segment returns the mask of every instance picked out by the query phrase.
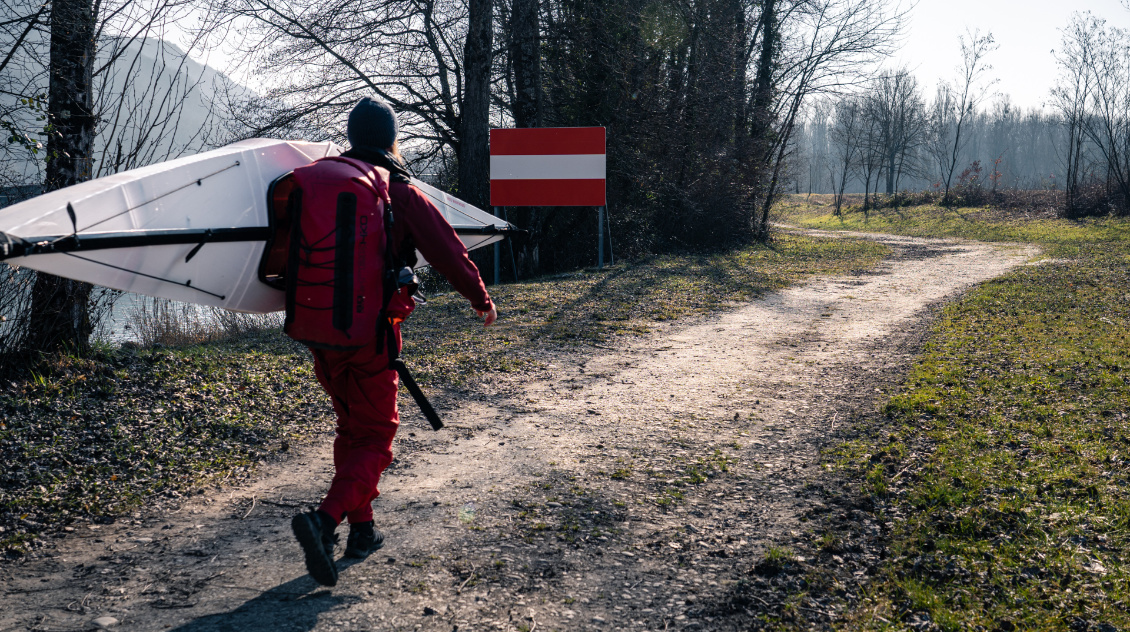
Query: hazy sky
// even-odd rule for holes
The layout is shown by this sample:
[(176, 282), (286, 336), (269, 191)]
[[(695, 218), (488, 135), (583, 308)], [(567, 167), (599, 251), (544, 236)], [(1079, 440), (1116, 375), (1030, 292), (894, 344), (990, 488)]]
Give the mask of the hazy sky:
[(958, 38), (969, 27), (991, 32), (1000, 47), (988, 58), (993, 67), (990, 75), (1000, 80), (994, 89), (1010, 96), (1013, 104), (1026, 108), (1042, 105), (1054, 81), (1056, 70), (1052, 49), (1059, 48), (1061, 35), (1059, 29), (1066, 25), (1073, 11), (1090, 11), (1115, 26), (1130, 28), (1130, 12), (1116, 0), (920, 0), (910, 13), (903, 46), (893, 63), (906, 65), (916, 72), (926, 91), (926, 98), (931, 99), (938, 77), (954, 77), (960, 58)]

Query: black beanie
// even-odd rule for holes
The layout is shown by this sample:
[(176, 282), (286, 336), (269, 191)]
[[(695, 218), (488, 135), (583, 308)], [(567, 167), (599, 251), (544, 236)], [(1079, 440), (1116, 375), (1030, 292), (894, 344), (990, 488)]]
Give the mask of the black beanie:
[(355, 148), (360, 148), (384, 150), (390, 148), (396, 140), (398, 132), (398, 125), (395, 112), (388, 104), (365, 96), (355, 106), (349, 115), (347, 126), (347, 136), (351, 146)]

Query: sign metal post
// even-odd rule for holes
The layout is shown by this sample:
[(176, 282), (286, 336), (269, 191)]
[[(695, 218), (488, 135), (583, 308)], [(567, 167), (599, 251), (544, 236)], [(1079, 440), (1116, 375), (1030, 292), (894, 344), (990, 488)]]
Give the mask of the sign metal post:
[(598, 269), (604, 269), (604, 214), (605, 208), (602, 206), (598, 208), (598, 228), (597, 232), (598, 248)]
[[(499, 286), (500, 282), (500, 242), (494, 242), (494, 284)], [(498, 207), (494, 207), (494, 215), (498, 218), (500, 215)]]

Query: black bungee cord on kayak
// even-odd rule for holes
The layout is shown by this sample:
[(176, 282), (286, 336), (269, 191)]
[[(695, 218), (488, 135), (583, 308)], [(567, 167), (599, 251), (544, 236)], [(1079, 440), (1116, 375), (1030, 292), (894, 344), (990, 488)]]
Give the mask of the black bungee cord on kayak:
[[(74, 231), (68, 235), (28, 239), (0, 232), (0, 260), (37, 254), (64, 254), (83, 261), (158, 281), (187, 288), (223, 300), (227, 299), (225, 295), (193, 286), (191, 280), (180, 281), (150, 274), (74, 254), (75, 251), (83, 251), (161, 245), (196, 244), (184, 259), (187, 264), (207, 242), (257, 241), (265, 239), (269, 233), (262, 227), (250, 227), (219, 229), (173, 229), (146, 231), (125, 231), (82, 237), (77, 226), (77, 214), (72, 203), (67, 201), (66, 207), (40, 215), (39, 220), (61, 210), (66, 210)], [(198, 178), (155, 197), (132, 206), (120, 212), (85, 226), (81, 231), (85, 231), (192, 186), (202, 186), (204, 180), (241, 165), (239, 160), (233, 164)]]

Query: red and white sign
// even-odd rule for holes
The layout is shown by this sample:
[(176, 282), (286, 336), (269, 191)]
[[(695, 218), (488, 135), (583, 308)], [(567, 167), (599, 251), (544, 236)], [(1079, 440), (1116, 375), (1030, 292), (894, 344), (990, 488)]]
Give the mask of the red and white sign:
[(581, 128), (490, 129), (491, 206), (605, 206), (606, 160), (605, 127), (587, 127)]

